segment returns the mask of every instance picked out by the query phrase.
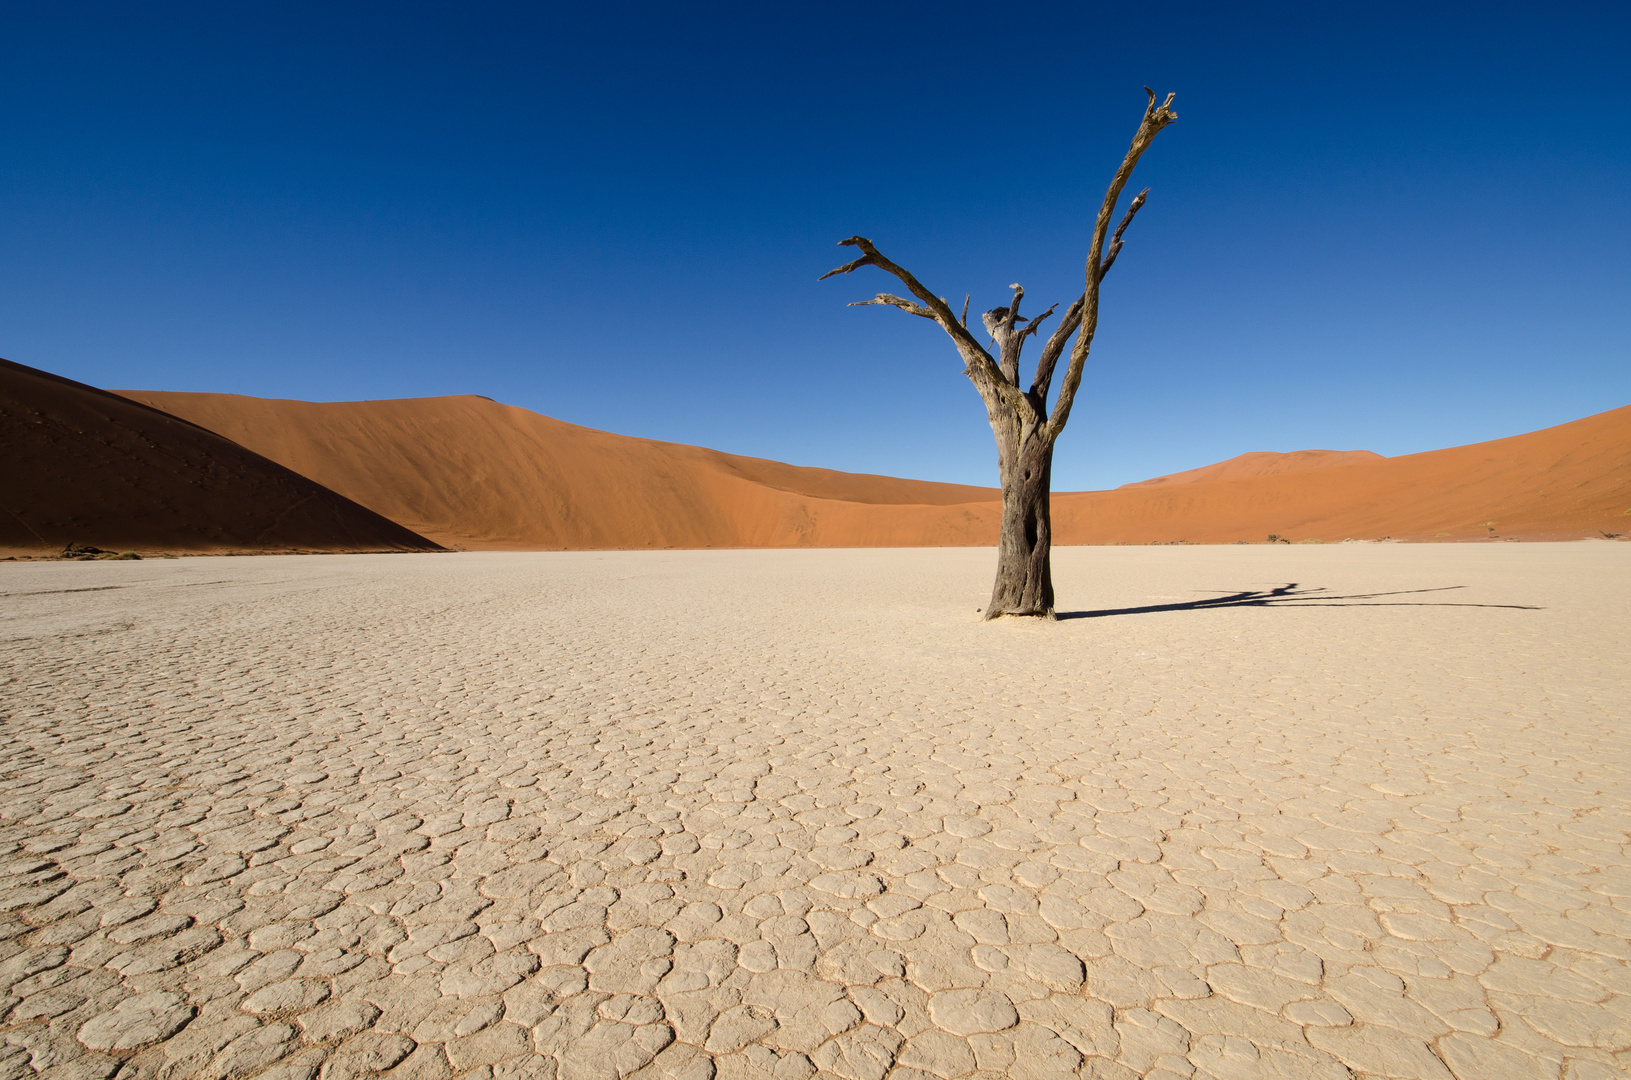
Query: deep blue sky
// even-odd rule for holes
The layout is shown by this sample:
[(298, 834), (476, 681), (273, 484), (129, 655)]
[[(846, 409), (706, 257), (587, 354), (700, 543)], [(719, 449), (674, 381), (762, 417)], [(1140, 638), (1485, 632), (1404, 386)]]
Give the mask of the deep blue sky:
[(1056, 489), (1105, 487), (1261, 449), (1364, 448), (1395, 455), (1529, 431), (1631, 403), (1631, 8), (1618, 4), (858, 4), (780, 5), (7, 4), (0, 30), (0, 355), (98, 385), (331, 400), (478, 393), (588, 426), (809, 464), (969, 483), (996, 482), (990, 429), (949, 343), (934, 325), (890, 309), (844, 307), (894, 283), (877, 270), (816, 282), (850, 255), (834, 242), (859, 231), (941, 293), (991, 308), (1017, 280), (1043, 305), (1077, 295), (1092, 215), (1143, 109), (1143, 84), (1178, 92), (1179, 122), (1161, 135), (1133, 181), (1154, 190), (1109, 281), (1089, 375), (1056, 459)]

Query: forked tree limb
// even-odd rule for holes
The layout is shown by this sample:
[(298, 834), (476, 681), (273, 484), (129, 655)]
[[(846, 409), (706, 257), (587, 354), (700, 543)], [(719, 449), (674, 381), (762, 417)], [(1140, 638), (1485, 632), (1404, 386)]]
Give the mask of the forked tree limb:
[(1046, 342), (1038, 359), (1035, 376), (1030, 393), (1034, 399), (1046, 403), (1054, 370), (1071, 337), (1080, 326), (1083, 298), (1079, 296), (1065, 311), (1059, 324)]
[[(1079, 327), (1084, 296), (1077, 299), (1066, 312), (1038, 359), (1035, 377), (1030, 392), (1032, 397), (1045, 405), (1054, 369), (1070, 337)], [(1123, 235), (1133, 218), (1146, 201), (1149, 189), (1145, 188), (1136, 196), (1112, 238), (1109, 250), (1099, 271), (1100, 282), (1107, 275), (1123, 244)], [(1035, 323), (1048, 316), (1058, 305), (1053, 307), (1034, 320), (1029, 332), (1035, 332)]]
[[(1084, 297), (1077, 298), (1066, 312), (1038, 359), (1035, 377), (1030, 392), (1033, 398), (1046, 402), (1054, 369), (1070, 336), (1079, 328)], [(1100, 282), (1107, 275), (1123, 244), (1123, 236), (1132, 219), (1146, 201), (1149, 189), (1145, 188), (1136, 196), (1112, 238), (1109, 250), (1099, 271)], [(1048, 316), (1058, 305), (1053, 307), (1034, 320), (1029, 332), (1035, 332), (1035, 323)]]
[[(1148, 97), (1145, 113), (1130, 146), (1107, 191), (1097, 217), (1085, 269), (1085, 288), (1082, 300), (1081, 327), (1075, 342), (1056, 406), (1045, 423), (1043, 435), (1051, 444), (1063, 430), (1068, 420), (1096, 328), (1099, 304), (1099, 285), (1108, 267), (1103, 259), (1106, 236), (1115, 207), (1139, 159), (1158, 133), (1178, 117), (1170, 108), (1176, 94), (1170, 94), (1157, 106), (1155, 92), (1145, 86)], [(1122, 230), (1137, 210), (1133, 207), (1116, 233), (1118, 242)]]
[(1146, 201), (1150, 189), (1145, 188), (1133, 199), (1122, 220), (1115, 232), (1098, 273), (1101, 282), (1110, 269), (1123, 245), (1123, 235), (1133, 218)]

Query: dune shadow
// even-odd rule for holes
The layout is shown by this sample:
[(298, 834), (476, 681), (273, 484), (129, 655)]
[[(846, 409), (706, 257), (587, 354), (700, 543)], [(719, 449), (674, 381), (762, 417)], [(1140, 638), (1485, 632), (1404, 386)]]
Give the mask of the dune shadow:
[(1055, 618), (1062, 620), (1227, 608), (1295, 606), (1302, 607), (1410, 606), (1496, 608), (1519, 610), (1544, 610), (1532, 605), (1471, 603), (1448, 601), (1400, 601), (1381, 598), (1453, 591), (1465, 588), (1461, 586), (1343, 595), (1333, 595), (1325, 587), (1304, 587), (1297, 583), (1288, 583), (1273, 589), (1235, 592), (1191, 601), (1114, 609), (1057, 612)]

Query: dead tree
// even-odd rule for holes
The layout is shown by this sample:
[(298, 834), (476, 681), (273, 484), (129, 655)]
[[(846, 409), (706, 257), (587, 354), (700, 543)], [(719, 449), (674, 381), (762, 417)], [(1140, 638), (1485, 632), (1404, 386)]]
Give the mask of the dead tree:
[[(1142, 121), (1100, 207), (1086, 262), (1084, 293), (1069, 306), (1042, 349), (1029, 390), (1019, 384), (1019, 363), (1022, 347), (1059, 305), (1030, 318), (1021, 318), (1020, 305), (1025, 290), (1015, 283), (1010, 304), (985, 312), (982, 320), (998, 355), (994, 358), (967, 327), (968, 298), (959, 319), (944, 298), (936, 296), (905, 269), (886, 258), (866, 237), (854, 236), (839, 243), (861, 249), (862, 256), (823, 275), (821, 279), (876, 265), (899, 279), (919, 302), (886, 293), (849, 306), (888, 305), (937, 322), (953, 341), (965, 364), (964, 372), (983, 399), (996, 440), (1003, 499), (997, 575), (985, 619), (1006, 615), (1053, 617), (1054, 593), (1051, 578), (1051, 466), (1054, 447), (1068, 420), (1098, 321), (1100, 284), (1118, 256), (1126, 229), (1147, 198), (1148, 188), (1133, 199), (1106, 247), (1109, 222), (1132, 171), (1158, 132), (1178, 118), (1171, 108), (1173, 93), (1158, 106), (1155, 93), (1146, 86), (1149, 99)], [(1055, 367), (1073, 333), (1077, 333), (1063, 381), (1051, 413), (1048, 404)]]

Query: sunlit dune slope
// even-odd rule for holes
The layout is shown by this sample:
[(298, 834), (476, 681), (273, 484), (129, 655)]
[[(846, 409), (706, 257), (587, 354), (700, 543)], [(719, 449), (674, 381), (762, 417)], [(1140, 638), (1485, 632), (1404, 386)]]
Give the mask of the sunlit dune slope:
[[(470, 548), (544, 548), (987, 545), (995, 542), (1000, 509), (996, 490), (807, 469), (688, 446), (607, 434), (472, 396), (323, 404), (221, 395), (124, 391), (127, 395), (215, 430), (442, 543)], [(1292, 539), (1576, 538), (1631, 530), (1631, 411), (1630, 407), (1513, 438), (1390, 459), (1358, 451), (1333, 464), (1324, 451), (1272, 456), (1282, 471), (1236, 477), (1242, 458), (1196, 471), (1208, 477), (1099, 492), (1055, 493), (1055, 540), (1063, 544), (1263, 541), (1270, 532)]]
[(1303, 450), (1287, 453), (1251, 452), (1211, 465), (1123, 485), (1118, 490), (1215, 480), (1233, 479), (1384, 460), (1382, 456), (1370, 451)]
[(231, 395), (121, 391), (131, 398), (174, 413), (238, 441), (442, 543), (469, 548), (579, 548), (970, 545), (993, 542), (999, 513), (996, 490), (797, 467), (689, 446), (609, 434), (475, 396), (337, 403), (263, 399)]
[(74, 543), (107, 549), (147, 551), (292, 550), (424, 550), (436, 546), (392, 521), (211, 431), (116, 395), (0, 359), (0, 440), (5, 460), (0, 472), (0, 548), (16, 552), (49, 552)]

